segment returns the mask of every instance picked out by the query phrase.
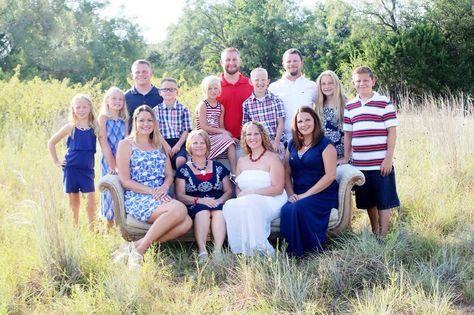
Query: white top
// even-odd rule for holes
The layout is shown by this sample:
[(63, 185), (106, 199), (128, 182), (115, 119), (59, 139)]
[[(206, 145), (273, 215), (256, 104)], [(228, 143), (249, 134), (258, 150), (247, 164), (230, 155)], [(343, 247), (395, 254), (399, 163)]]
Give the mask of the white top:
[(293, 117), (299, 107), (304, 106), (312, 107), (316, 99), (316, 83), (301, 76), (293, 82), (284, 76), (276, 82), (270, 84), (268, 90), (282, 99), (286, 115), (285, 120), (285, 133), (288, 139), (292, 139), (291, 128)]

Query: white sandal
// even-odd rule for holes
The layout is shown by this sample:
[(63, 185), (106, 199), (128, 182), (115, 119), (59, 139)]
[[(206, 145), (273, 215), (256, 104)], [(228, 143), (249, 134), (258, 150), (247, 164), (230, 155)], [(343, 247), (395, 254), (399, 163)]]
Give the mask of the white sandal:
[(131, 247), (131, 242), (127, 242), (123, 244), (117, 249), (111, 255), (114, 264), (118, 263), (125, 257), (130, 255)]
[(128, 266), (129, 270), (135, 270), (139, 269), (143, 261), (143, 255), (137, 252), (134, 243), (131, 243), (130, 249), (130, 253), (128, 259)]

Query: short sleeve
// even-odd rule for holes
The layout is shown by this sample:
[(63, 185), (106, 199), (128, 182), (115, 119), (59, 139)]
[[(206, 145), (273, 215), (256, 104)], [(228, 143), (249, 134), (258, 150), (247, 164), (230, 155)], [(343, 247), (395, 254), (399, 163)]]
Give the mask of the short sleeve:
[(215, 163), (215, 168), (221, 181), (222, 181), (224, 177), (228, 176), (230, 173), (230, 171), (221, 163), (217, 161), (212, 162)]
[(189, 167), (185, 164), (184, 164), (176, 170), (175, 174), (175, 178), (178, 178), (186, 180), (189, 176)]

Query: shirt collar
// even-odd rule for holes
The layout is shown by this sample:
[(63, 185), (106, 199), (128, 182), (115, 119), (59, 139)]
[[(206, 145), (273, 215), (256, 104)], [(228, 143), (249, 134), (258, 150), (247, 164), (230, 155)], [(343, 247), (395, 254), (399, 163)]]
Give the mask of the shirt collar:
[[(268, 90), (266, 90), (265, 95), (264, 94), (263, 99), (270, 98), (271, 98), (271, 95)], [(258, 100), (258, 98), (256, 97), (254, 92), (252, 92), (252, 100)]]
[(229, 83), (225, 78), (224, 75), (224, 73), (221, 73), (221, 86), (227, 86), (238, 85), (246, 83), (246, 79), (239, 71), (239, 77), (238, 81), (234, 84)]
[(167, 106), (164, 101), (159, 105), (161, 109), (176, 109), (178, 102), (178, 100), (175, 100), (175, 103), (170, 107)]
[[(149, 91), (145, 94), (143, 95), (148, 95), (159, 94), (158, 89), (153, 85), (151, 85), (151, 87), (150, 91)], [(132, 94), (141, 94), (137, 89), (135, 85), (132, 88)]]

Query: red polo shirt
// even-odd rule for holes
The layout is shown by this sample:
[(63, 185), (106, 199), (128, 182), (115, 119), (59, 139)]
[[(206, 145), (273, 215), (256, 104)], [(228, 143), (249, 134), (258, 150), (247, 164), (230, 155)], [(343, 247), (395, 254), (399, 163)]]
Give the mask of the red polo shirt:
[(225, 107), (224, 124), (225, 129), (232, 133), (233, 137), (240, 139), (243, 112), (242, 107), (243, 102), (251, 95), (253, 88), (250, 84), (249, 79), (241, 74), (239, 74), (239, 79), (234, 85), (226, 81), (222, 72), (221, 77), (221, 87), (222, 91), (220, 96), (218, 97), (218, 101)]

